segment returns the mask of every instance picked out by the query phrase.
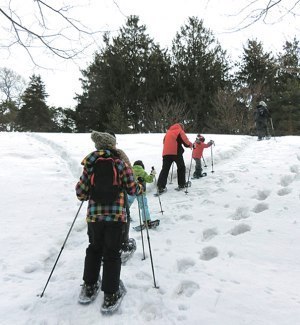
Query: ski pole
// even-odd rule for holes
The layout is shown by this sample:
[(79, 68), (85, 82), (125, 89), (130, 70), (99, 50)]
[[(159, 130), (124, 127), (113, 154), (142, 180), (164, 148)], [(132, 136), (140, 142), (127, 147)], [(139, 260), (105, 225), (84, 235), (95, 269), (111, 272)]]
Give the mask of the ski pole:
[(192, 162), (193, 158), (191, 154), (190, 168), (189, 166), (189, 168), (188, 179), (186, 183), (186, 187), (185, 194), (189, 193), (188, 192), (188, 191), (187, 188), (188, 190), (188, 185), (190, 181), (189, 182), (192, 165)]
[(211, 146), (211, 164), (212, 168), (211, 172), (214, 173), (213, 167), (214, 165), (213, 159), (213, 155), (212, 144)]
[(275, 141), (276, 141), (274, 128), (272, 118), (270, 118), (271, 127), (273, 131), (273, 136)]
[[(159, 191), (157, 187), (157, 195), (159, 202), (161, 211), (160, 211), (162, 214), (163, 215), (164, 210), (163, 212), (161, 201)], [(157, 184), (156, 177), (154, 174), (155, 184), (156, 182)], [(151, 168), (154, 169), (154, 167)]]
[(42, 298), (49, 282), (51, 277), (53, 273), (57, 263), (63, 250), (68, 238), (70, 234), (74, 224), (76, 220), (82, 206), (84, 202), (85, 201), (82, 201), (77, 212), (69, 230), (69, 231), (62, 246), (57, 258), (49, 276), (45, 286), (42, 292), (39, 296)]
[(173, 174), (174, 162), (172, 162), (171, 174), (171, 178), (169, 184), (173, 184), (172, 180), (173, 178)]
[(204, 167), (207, 167), (205, 160), (202, 154), (203, 164), (204, 162)]
[(154, 271), (153, 261), (151, 248), (149, 232), (148, 225), (148, 223), (146, 219), (145, 206), (144, 202), (144, 198), (142, 196), (142, 206), (143, 212), (145, 219), (146, 230), (148, 243), (150, 257), (152, 270), (154, 284), (154, 288), (158, 289), (159, 288), (156, 284), (155, 276)]
[[(142, 244), (143, 252), (143, 256), (142, 260), (145, 260), (145, 251), (144, 246), (143, 231), (141, 216), (141, 214), (140, 209), (141, 211), (140, 203), (138, 198), (137, 196), (138, 203), (139, 219), (140, 226), (141, 236)], [(143, 195), (142, 193), (141, 195)]]
[(129, 233), (131, 220), (130, 211), (129, 205), (127, 192), (125, 190), (123, 191), (124, 195), (125, 206), (127, 217), (127, 222), (125, 226), (125, 233), (123, 237), (123, 242), (126, 243), (129, 241)]

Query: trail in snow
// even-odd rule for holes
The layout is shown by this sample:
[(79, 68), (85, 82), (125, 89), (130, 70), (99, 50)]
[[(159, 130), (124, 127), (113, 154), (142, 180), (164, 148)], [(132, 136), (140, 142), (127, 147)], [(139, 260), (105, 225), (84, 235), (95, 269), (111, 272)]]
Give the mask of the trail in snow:
[[(214, 173), (210, 173), (211, 163), (210, 151), (205, 151), (208, 177), (193, 181), (187, 193), (173, 191), (177, 182), (175, 172), (172, 184), (168, 185), (169, 191), (160, 198), (165, 214), (160, 214), (158, 199), (153, 196), (155, 185), (149, 187), (148, 200), (153, 219), (160, 217), (161, 226), (150, 234), (154, 267), (159, 290), (154, 289), (146, 237), (144, 239), (147, 259), (142, 262), (141, 239), (139, 234), (131, 230), (131, 236), (137, 240), (138, 250), (134, 256), (122, 270), (122, 277), (128, 290), (119, 314), (114, 316), (114, 323), (135, 324), (156, 322), (170, 324), (198, 324), (200, 318), (207, 324), (241, 324), (232, 320), (233, 306), (243, 300), (237, 315), (248, 315), (247, 304), (256, 309), (262, 304), (267, 310), (261, 323), (251, 314), (250, 318), (260, 324), (272, 324), (274, 306), (278, 309), (284, 308), (283, 301), (291, 306), (300, 305), (299, 286), (293, 283), (297, 270), (289, 267), (299, 252), (299, 245), (293, 245), (300, 234), (297, 218), (300, 195), (295, 189), (300, 179), (300, 145), (293, 136), (257, 143), (252, 137), (243, 137), (232, 146), (216, 135), (216, 145), (213, 149)], [(8, 182), (8, 189), (19, 204), (17, 211), (10, 195), (3, 195), (9, 202), (6, 212), (7, 219), (16, 219), (16, 213), (25, 215), (28, 226), (26, 230), (20, 218), (12, 236), (11, 227), (7, 222), (0, 222), (8, 236), (0, 239), (7, 243), (13, 243), (2, 250), (0, 263), (4, 281), (0, 293), (7, 296), (7, 303), (3, 306), (8, 314), (8, 324), (95, 324), (100, 321), (107, 325), (112, 321), (99, 316), (100, 296), (96, 303), (86, 308), (77, 305), (77, 298), (80, 288), (85, 248), (87, 244), (84, 206), (50, 282), (44, 298), (35, 298), (44, 285), (79, 205), (75, 198), (74, 187), (81, 170), (80, 161), (89, 151), (89, 137), (76, 135), (78, 142), (70, 135), (30, 134), (24, 138), (15, 134), (2, 151), (10, 161), (3, 160), (10, 169), (7, 176), (13, 175), (12, 170), (23, 170), (26, 175), (21, 177), (18, 184)], [(160, 156), (143, 152), (143, 161), (148, 166), (160, 166)], [(138, 223), (137, 205), (132, 206), (133, 225)], [(130, 157), (139, 158), (140, 154), (120, 146)], [(11, 290), (12, 286), (27, 293), (17, 296)], [(19, 245), (20, 249), (17, 254), (17, 266), (13, 268), (16, 255), (15, 245)], [(139, 138), (143, 146), (147, 145), (147, 136)], [(190, 162), (190, 151), (185, 153), (185, 163)], [(257, 306), (253, 306), (253, 292), (258, 292), (256, 299)], [(281, 325), (288, 314), (280, 313)], [(158, 144), (152, 151), (161, 152)], [(294, 310), (292, 306), (289, 315), (296, 315)], [(285, 240), (286, 234), (290, 234), (290, 242)], [(14, 314), (15, 305), (20, 309)], [(264, 304), (267, 298), (271, 306)], [(14, 144), (19, 150), (12, 150)], [(20, 323), (20, 314), (24, 321)]]

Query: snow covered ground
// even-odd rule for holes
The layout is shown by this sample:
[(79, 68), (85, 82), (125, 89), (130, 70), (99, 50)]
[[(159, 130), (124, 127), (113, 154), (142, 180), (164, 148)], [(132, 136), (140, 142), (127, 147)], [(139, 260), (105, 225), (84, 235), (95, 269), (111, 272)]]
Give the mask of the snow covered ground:
[[(0, 323), (4, 325), (26, 324), (61, 325), (125, 324), (136, 325), (144, 324), (259, 325), (289, 325), (300, 324), (300, 137), (289, 136), (258, 142), (254, 136), (204, 135), (207, 141), (212, 138), (216, 144), (213, 148), (213, 162), (210, 148), (204, 151), (208, 177), (193, 181), (187, 193), (174, 191), (177, 181), (174, 169), (173, 184), (168, 184), (168, 192), (160, 197), (164, 212), (162, 216), (158, 198), (154, 197), (155, 185), (148, 186), (148, 198), (152, 219), (161, 218), (159, 229), (149, 231), (156, 283), (160, 288), (155, 290), (146, 234), (144, 233), (146, 260), (142, 261), (141, 234), (131, 229), (131, 236), (136, 239), (138, 247), (134, 256), (122, 269), (121, 277), (127, 288), (127, 294), (118, 313), (110, 317), (101, 316), (100, 309), (103, 297), (102, 292), (93, 304), (86, 306), (78, 305), (77, 299), (82, 281), (83, 263), (87, 241), (85, 218), (86, 203), (84, 203), (43, 297), (37, 297), (42, 291), (80, 205), (75, 196), (74, 188), (81, 171), (80, 162), (94, 147), (89, 134), (0, 133), (1, 216), (0, 221)], [(152, 165), (160, 172), (163, 134), (117, 135), (117, 146), (125, 151), (132, 162), (142, 159), (149, 173)], [(137, 202), (130, 208), (134, 226), (138, 224)], [(186, 149), (184, 156), (188, 168), (191, 161), (191, 151)], [(195, 140), (195, 134), (188, 134), (191, 141)]]

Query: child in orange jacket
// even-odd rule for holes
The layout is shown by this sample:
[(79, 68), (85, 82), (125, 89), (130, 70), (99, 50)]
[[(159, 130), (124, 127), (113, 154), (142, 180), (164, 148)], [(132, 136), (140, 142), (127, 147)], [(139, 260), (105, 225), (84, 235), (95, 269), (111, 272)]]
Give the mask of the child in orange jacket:
[(203, 152), (204, 149), (210, 147), (214, 142), (215, 141), (211, 140), (206, 144), (205, 143), (205, 138), (199, 134), (198, 134), (196, 138), (196, 140), (194, 144), (193, 143), (193, 148), (192, 157), (195, 161), (196, 166), (195, 167), (195, 171), (193, 175), (194, 180), (195, 178), (197, 179), (203, 176), (202, 171), (201, 160)]

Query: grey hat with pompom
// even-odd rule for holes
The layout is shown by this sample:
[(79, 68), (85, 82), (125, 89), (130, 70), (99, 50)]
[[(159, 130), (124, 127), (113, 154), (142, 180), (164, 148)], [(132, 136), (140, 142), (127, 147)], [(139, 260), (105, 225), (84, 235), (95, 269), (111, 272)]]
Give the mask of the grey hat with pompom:
[(95, 143), (95, 147), (97, 150), (106, 149), (114, 149), (116, 145), (116, 138), (112, 135), (108, 133), (93, 131), (92, 130), (91, 137), (92, 141)]

